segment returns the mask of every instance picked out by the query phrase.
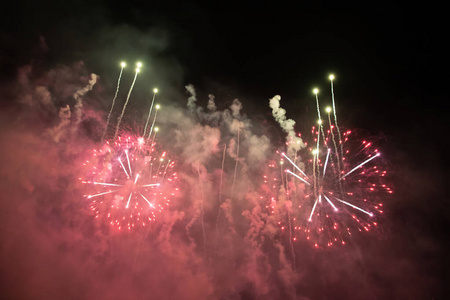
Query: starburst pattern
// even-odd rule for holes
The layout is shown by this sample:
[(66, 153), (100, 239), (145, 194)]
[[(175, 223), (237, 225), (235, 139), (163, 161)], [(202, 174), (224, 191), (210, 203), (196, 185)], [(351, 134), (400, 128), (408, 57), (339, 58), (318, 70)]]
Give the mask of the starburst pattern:
[(169, 159), (166, 152), (157, 150), (155, 143), (145, 143), (144, 139), (131, 136), (119, 137), (114, 143), (106, 142), (101, 148), (92, 150), (92, 157), (84, 162), (88, 175), (84, 178), (79, 178), (89, 192), (84, 197), (90, 201), (90, 207), (97, 219), (105, 220), (120, 230), (125, 229), (131, 230), (136, 227), (146, 226), (151, 222), (156, 220), (158, 215), (168, 208), (172, 199), (178, 190), (176, 186), (177, 174), (175, 170), (175, 162)]
[[(266, 207), (272, 215), (279, 215), (278, 224), (284, 232), (289, 228), (290, 236), (295, 242), (300, 236), (312, 242), (315, 247), (331, 246), (335, 244), (345, 244), (347, 239), (356, 231), (361, 232), (368, 232), (378, 225), (377, 219), (383, 212), (383, 199), (394, 191), (386, 183), (386, 177), (387, 171), (380, 167), (381, 161), (381, 155), (371, 142), (364, 140), (350, 140), (351, 131), (343, 132), (341, 143), (336, 142), (336, 133), (333, 124), (325, 131), (322, 123), (318, 127), (313, 127), (311, 132), (312, 142), (305, 142), (305, 147), (290, 157), (281, 151), (276, 154), (276, 158), (269, 163), (267, 171), (264, 175), (264, 186), (261, 198), (268, 200)], [(294, 143), (294, 139), (286, 143)]]

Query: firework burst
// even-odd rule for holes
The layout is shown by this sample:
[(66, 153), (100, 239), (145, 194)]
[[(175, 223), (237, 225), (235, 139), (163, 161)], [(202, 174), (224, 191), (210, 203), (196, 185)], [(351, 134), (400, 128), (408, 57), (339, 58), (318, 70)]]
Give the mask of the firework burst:
[[(289, 230), (290, 236), (294, 241), (301, 237), (312, 242), (315, 247), (331, 246), (335, 244), (345, 244), (347, 239), (355, 232), (368, 232), (378, 225), (377, 218), (383, 211), (383, 199), (394, 191), (386, 183), (385, 177), (388, 172), (377, 164), (380, 154), (371, 142), (351, 140), (351, 131), (343, 132), (343, 147), (344, 157), (342, 157), (341, 171), (338, 170), (338, 155), (333, 151), (330, 142), (331, 128), (324, 136), (323, 147), (318, 150), (305, 141), (306, 147), (296, 153), (294, 157), (288, 157), (284, 152), (277, 152), (277, 157), (268, 164), (264, 178), (263, 192), (261, 197), (267, 200), (266, 208), (273, 214), (278, 214), (280, 218), (278, 223), (283, 231)], [(313, 126), (314, 146), (319, 132), (317, 128)], [(284, 206), (284, 210), (279, 207)]]
[(126, 136), (128, 137), (119, 137), (115, 142), (106, 142), (101, 148), (92, 150), (92, 156), (84, 162), (88, 175), (84, 178), (80, 178), (81, 182), (86, 185), (87, 193), (84, 197), (90, 201), (90, 207), (97, 219), (106, 221), (120, 230), (125, 229), (130, 230), (137, 227), (146, 226), (157, 219), (158, 215), (165, 211), (178, 190), (176, 186), (177, 176), (175, 169), (175, 162), (169, 159), (166, 152), (159, 150), (154, 142), (147, 144), (142, 137)]
[[(321, 118), (317, 89), (314, 89), (319, 119), (317, 126), (313, 126), (309, 135), (303, 138), (301, 134), (288, 134), (286, 145), (289, 155), (281, 151), (277, 152), (276, 156), (268, 165), (263, 179), (264, 183), (261, 198), (266, 200), (266, 207), (272, 215), (279, 215), (278, 223), (282, 231), (288, 231), (290, 239), (294, 241), (301, 237), (312, 242), (315, 247), (327, 247), (337, 244), (345, 244), (354, 232), (369, 232), (378, 225), (377, 219), (383, 212), (383, 199), (393, 192), (386, 182), (387, 171), (381, 166), (380, 152), (369, 141), (357, 138), (351, 138), (352, 134), (350, 130), (341, 132), (336, 125), (336, 117), (333, 124), (331, 116), (332, 108), (326, 108), (328, 119), (327, 125)], [(275, 108), (280, 108), (278, 103)]]

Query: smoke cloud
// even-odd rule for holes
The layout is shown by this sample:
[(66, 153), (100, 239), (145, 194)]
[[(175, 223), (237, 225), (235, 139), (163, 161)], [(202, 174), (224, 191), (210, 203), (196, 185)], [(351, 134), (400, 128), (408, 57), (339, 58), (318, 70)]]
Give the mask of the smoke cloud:
[[(98, 146), (105, 123), (105, 112), (98, 110), (96, 101), (111, 99), (100, 77), (87, 71), (83, 63), (79, 62), (69, 66), (58, 66), (50, 71), (39, 73), (31, 65), (20, 68), (14, 89), (16, 107), (2, 112), (0, 121), (2, 146), (0, 177), (0, 234), (2, 241), (0, 245), (0, 289), (3, 299), (334, 299), (425, 298), (429, 295), (424, 287), (438, 287), (437, 279), (429, 277), (424, 283), (424, 269), (410, 262), (416, 253), (431, 253), (440, 247), (425, 237), (416, 243), (408, 242), (415, 254), (405, 254), (402, 244), (406, 239), (397, 234), (390, 238), (387, 233), (380, 238), (370, 235), (354, 236), (348, 246), (334, 249), (314, 249), (306, 240), (293, 243), (290, 234), (280, 230), (281, 211), (290, 211), (293, 202), (280, 196), (272, 215), (261, 198), (263, 175), (277, 148), (269, 136), (257, 133), (257, 125), (246, 113), (245, 104), (237, 99), (216, 99), (214, 95), (208, 95), (206, 110), (199, 106), (194, 85), (187, 85), (187, 108), (173, 104), (164, 106), (158, 114), (158, 143), (174, 158), (180, 181), (180, 193), (165, 212), (149, 227), (120, 232), (96, 219), (84, 194), (86, 187), (77, 179), (84, 176), (83, 162), (92, 157), (92, 149)], [(304, 146), (302, 139), (295, 135), (294, 121), (286, 117), (286, 111), (280, 107), (280, 95), (269, 100), (273, 115), (286, 134), (288, 153), (292, 154)], [(121, 130), (142, 133), (143, 124), (129, 124)], [(145, 118), (130, 109), (136, 123)], [(421, 186), (420, 195), (427, 193), (427, 186)]]

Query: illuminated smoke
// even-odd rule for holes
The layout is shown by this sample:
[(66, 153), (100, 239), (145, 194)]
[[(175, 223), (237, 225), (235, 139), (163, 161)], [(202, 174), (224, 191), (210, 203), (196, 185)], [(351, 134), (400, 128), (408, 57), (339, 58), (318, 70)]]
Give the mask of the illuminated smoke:
[(91, 91), (94, 85), (96, 84), (98, 76), (97, 75), (92, 73), (88, 85), (87, 85), (83, 88), (75, 92), (73, 96), (75, 100), (74, 110), (74, 114), (75, 120), (74, 119), (72, 130), (75, 131), (79, 128), (78, 127), (82, 120), (83, 108), (83, 103), (82, 98), (87, 92)]
[(295, 121), (291, 119), (287, 119), (286, 114), (286, 110), (280, 107), (281, 96), (277, 95), (270, 99), (269, 104), (272, 109), (272, 113), (275, 119), (280, 125), (283, 130), (287, 133), (287, 141), (286, 139), (287, 147), (287, 152), (288, 156), (292, 156), (296, 152), (305, 146), (304, 145), (302, 139), (296, 135), (294, 129)]
[(188, 109), (191, 113), (193, 113), (196, 106), (196, 100), (197, 102), (196, 94), (194, 86), (190, 84), (190, 85), (185, 86), (186, 89), (190, 95), (189, 99), (188, 97), (188, 101), (187, 105)]
[[(292, 252), (289, 232), (280, 230), (279, 214), (270, 214), (260, 194), (262, 171), (275, 147), (267, 136), (255, 133), (251, 118), (246, 116), (245, 104), (236, 99), (219, 99), (209, 94), (207, 108), (198, 107), (194, 86), (188, 85), (187, 109), (169, 104), (158, 112), (159, 142), (165, 146), (171, 157), (176, 157), (179, 169), (180, 195), (156, 221), (143, 229), (118, 233), (98, 221), (85, 194), (88, 187), (80, 182), (79, 175), (86, 173), (82, 163), (93, 156), (92, 149), (104, 149), (94, 141), (104, 126), (93, 132), (78, 130), (76, 135), (70, 135), (71, 126), (83, 127), (85, 120), (91, 121), (104, 113), (93, 110), (79, 93), (76, 107), (68, 106), (79, 87), (86, 84), (79, 75), (84, 67), (54, 69), (38, 85), (31, 77), (32, 69), (24, 68), (20, 80), (24, 86), (18, 98), (32, 118), (27, 115), (13, 126), (9, 123), (1, 133), (4, 147), (0, 172), (3, 179), (0, 193), (9, 197), (1, 203), (0, 234), (5, 242), (0, 248), (4, 270), (14, 270), (7, 274), (8, 282), (20, 282), (21, 288), (9, 288), (8, 292), (21, 299), (147, 299), (151, 297), (158, 299), (306, 299), (327, 298), (309, 286), (321, 289), (317, 282), (326, 281), (332, 291), (349, 281), (362, 287), (363, 292), (354, 291), (357, 299), (370, 289), (362, 279), (352, 273), (362, 266), (354, 252), (316, 252), (304, 243), (294, 243), (295, 257)], [(280, 98), (276, 96), (271, 103), (271, 107), (284, 131), (288, 134), (288, 151), (294, 151), (304, 146), (302, 140), (292, 135), (295, 122), (286, 118), (286, 113), (279, 105)], [(294, 210), (292, 202), (284, 193), (278, 190), (274, 211)], [(149, 109), (147, 105), (141, 113), (129, 112), (138, 119), (144, 119)], [(40, 114), (52, 121), (47, 123), (35, 116)], [(92, 92), (101, 99), (101, 93), (95, 88)], [(142, 134), (143, 124), (133, 134)], [(130, 157), (131, 170), (137, 162)], [(334, 170), (330, 160), (327, 173)], [(82, 120), (74, 116), (82, 111)], [(43, 270), (38, 277), (35, 270)], [(356, 170), (345, 179), (356, 175)], [(124, 158), (125, 169), (130, 170)], [(39, 124), (43, 131), (34, 128)], [(281, 168), (277, 165), (277, 176)]]

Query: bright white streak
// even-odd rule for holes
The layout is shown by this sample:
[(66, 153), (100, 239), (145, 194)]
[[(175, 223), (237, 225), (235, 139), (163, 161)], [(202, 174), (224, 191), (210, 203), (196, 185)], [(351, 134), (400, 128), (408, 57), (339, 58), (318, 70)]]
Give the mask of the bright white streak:
[(348, 175), (355, 171), (355, 170), (359, 168), (373, 159), (381, 155), (379, 154), (381, 153), (377, 153), (377, 154), (363, 162), (358, 165), (350, 171), (341, 177), (339, 180), (341, 180), (347, 176)]
[(334, 209), (335, 211), (339, 211), (338, 210), (334, 204), (333, 204), (329, 198), (324, 195), (323, 194), (324, 197), (327, 201)]
[(317, 198), (313, 206), (309, 219), (310, 223), (312, 220), (312, 216), (315, 210), (318, 200)]
[(128, 173), (125, 168), (120, 158), (118, 158), (119, 161), (124, 171), (128, 178), (130, 178), (130, 175), (129, 177)]
[(115, 101), (117, 97), (119, 91), (119, 87), (121, 79), (124, 66), (122, 65), (119, 76), (118, 80), (117, 87), (114, 98), (113, 97), (112, 103), (109, 114), (107, 120), (105, 128), (102, 136), (101, 140), (102, 142), (104, 138), (106, 134), (106, 133), (110, 120), (112, 112), (114, 107)]
[(128, 94), (124, 105), (120, 116), (119, 116), (114, 137), (114, 140), (116, 140), (118, 133), (120, 127), (121, 121), (125, 112), (125, 110), (132, 92), (137, 76), (139, 72), (139, 69), (136, 69), (136, 73)]
[(311, 185), (311, 184), (299, 176), (289, 170), (286, 170), (286, 172), (294, 176), (299, 179), (305, 183), (309, 185)]
[(125, 152), (129, 168), (130, 172), (131, 177), (132, 176), (132, 172), (130, 163), (129, 159), (128, 152), (126, 149)]
[[(321, 124), (322, 123), (319, 123), (318, 129), (317, 144), (317, 151), (316, 155), (317, 159), (316, 161), (317, 165), (317, 170), (318, 174), (317, 175), (317, 180), (320, 176), (319, 162), (319, 158), (320, 148), (319, 150), (320, 142)], [(319, 105), (318, 92), (314, 92), (316, 101), (317, 110), (319, 121), (320, 122), (321, 122), (322, 118), (321, 117)]]
[(152, 184), (142, 185), (139, 187), (145, 187), (156, 186), (160, 186), (160, 183), (156, 183), (158, 184)]
[(143, 137), (145, 136), (147, 127), (150, 119), (151, 114), (155, 99), (156, 95), (156, 92), (154, 92), (151, 104), (148, 115), (144, 130)]
[(140, 193), (139, 193), (144, 200), (153, 208), (154, 208), (156, 207)]
[(296, 169), (304, 176), (309, 179), (307, 175), (291, 160), (289, 159), (285, 153), (282, 153), (282, 154)]
[(129, 205), (133, 192), (131, 192), (127, 203), (126, 208), (130, 207), (129, 206)]
[(330, 149), (328, 149), (327, 152), (326, 160), (325, 161), (323, 173), (323, 177), (325, 176), (327, 165), (330, 153)]
[(88, 195), (87, 197), (88, 199), (99, 196), (112, 193), (119, 191), (117, 190), (113, 190), (115, 191), (110, 191), (97, 194), (93, 195)]
[(317, 111), (319, 120), (321, 120), (321, 118), (319, 106), (318, 93), (315, 93), (315, 97), (316, 101)]
[(137, 174), (135, 180), (134, 184), (136, 184), (137, 181), (139, 177), (139, 174)]
[[(156, 109), (153, 121), (149, 132), (148, 139), (150, 139), (151, 135), (152, 134), (156, 119), (157, 115), (158, 109)], [(155, 134), (156, 136), (156, 133)]]
[(93, 184), (98, 185), (113, 186), (122, 186), (122, 185), (107, 183), (93, 182)]
[(330, 77), (331, 86), (332, 102), (334, 119), (338, 135), (339, 139), (340, 146), (341, 152), (341, 158), (343, 158), (343, 146), (341, 138), (341, 136), (339, 128), (337, 121), (337, 118), (335, 104), (334, 92), (334, 88), (333, 84), (334, 76), (332, 77)]
[(358, 210), (367, 214), (372, 217), (373, 215), (373, 214), (362, 209), (354, 205), (340, 199), (336, 198), (337, 201), (338, 199), (338, 201), (347, 205)]

